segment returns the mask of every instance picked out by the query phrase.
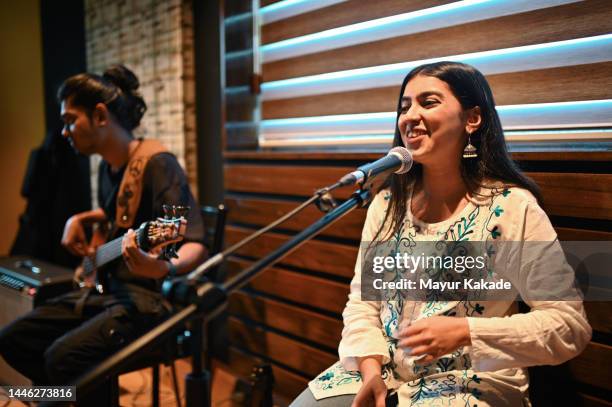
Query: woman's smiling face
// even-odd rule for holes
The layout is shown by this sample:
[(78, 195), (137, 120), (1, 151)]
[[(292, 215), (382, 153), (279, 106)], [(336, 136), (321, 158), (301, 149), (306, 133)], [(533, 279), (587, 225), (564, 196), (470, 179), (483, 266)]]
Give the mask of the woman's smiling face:
[(450, 160), (459, 161), (466, 142), (465, 133), (472, 128), (468, 123), (469, 114), (464, 110), (446, 82), (431, 76), (417, 75), (408, 82), (403, 93), (398, 121), (398, 126), (404, 146), (412, 152), (414, 160), (422, 164), (429, 164), (437, 162)]

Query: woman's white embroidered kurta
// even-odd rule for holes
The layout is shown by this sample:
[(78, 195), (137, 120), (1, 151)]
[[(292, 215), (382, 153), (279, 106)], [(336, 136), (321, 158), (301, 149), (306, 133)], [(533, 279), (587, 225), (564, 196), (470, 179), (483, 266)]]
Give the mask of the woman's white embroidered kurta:
[[(361, 382), (357, 361), (358, 356), (382, 355), (383, 375), (388, 387), (399, 392), (400, 405), (481, 406), (513, 406), (527, 404), (528, 379), (524, 368), (528, 366), (561, 363), (577, 355), (588, 343), (591, 333), (581, 301), (527, 301), (532, 310), (524, 314), (516, 314), (516, 303), (512, 301), (478, 301), (473, 299), (462, 301), (361, 301), (362, 253), (360, 249), (348, 302), (343, 313), (344, 327), (339, 348), (340, 361), (322, 373), (308, 385), (317, 399), (358, 392)], [(471, 200), (460, 214), (440, 223), (426, 224), (413, 217), (409, 209), (402, 229), (392, 240), (403, 241), (546, 242), (550, 242), (545, 254), (520, 253), (519, 275), (523, 282), (533, 284), (533, 268), (538, 259), (553, 267), (566, 267), (554, 230), (548, 218), (533, 196), (522, 188), (480, 189), (488, 197)], [(467, 317), (471, 336), (471, 346), (462, 348), (423, 366), (397, 346), (399, 326), (435, 315)], [(374, 199), (369, 209), (362, 235), (362, 243), (368, 244), (381, 226), (390, 200), (390, 193), (382, 190)]]

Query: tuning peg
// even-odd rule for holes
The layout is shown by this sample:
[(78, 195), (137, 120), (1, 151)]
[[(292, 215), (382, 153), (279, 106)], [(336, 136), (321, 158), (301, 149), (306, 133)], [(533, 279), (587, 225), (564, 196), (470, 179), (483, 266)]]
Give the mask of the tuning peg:
[(187, 206), (167, 205), (162, 205), (162, 207), (164, 214), (164, 218), (167, 219), (174, 218), (183, 217), (187, 214), (190, 209), (191, 208)]

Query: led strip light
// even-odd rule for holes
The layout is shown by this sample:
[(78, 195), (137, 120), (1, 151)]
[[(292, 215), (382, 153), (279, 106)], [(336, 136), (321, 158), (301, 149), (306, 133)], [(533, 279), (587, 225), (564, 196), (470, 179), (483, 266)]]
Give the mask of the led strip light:
[[(264, 63), (375, 41), (392, 38), (478, 21), (577, 2), (581, 0), (464, 0), (443, 5), (340, 27), (264, 45), (260, 49)], [(265, 13), (267, 7), (260, 10)]]
[(509, 48), (428, 59), (348, 70), (262, 83), (262, 100), (272, 100), (383, 87), (395, 85), (399, 87), (405, 75), (413, 68), (422, 64), (445, 60), (449, 60), (467, 63), (474, 66), (486, 75), (534, 70), (603, 62), (612, 61), (612, 34)]
[[(612, 140), (612, 130), (606, 128), (612, 128), (612, 99), (601, 100), (532, 104), (498, 106), (497, 110), (508, 141), (519, 141), (604, 140)], [(260, 127), (260, 145), (267, 146), (353, 144), (358, 145), (388, 143), (392, 139), (395, 126), (396, 113), (392, 112), (375, 113), (264, 120)]]

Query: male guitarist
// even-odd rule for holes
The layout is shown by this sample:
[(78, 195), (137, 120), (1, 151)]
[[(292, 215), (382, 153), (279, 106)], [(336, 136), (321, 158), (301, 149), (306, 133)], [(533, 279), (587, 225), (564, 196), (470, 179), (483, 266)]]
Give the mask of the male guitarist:
[[(206, 253), (202, 243), (203, 227), (199, 209), (190, 191), (185, 175), (174, 156), (166, 152), (159, 143), (134, 139), (132, 132), (138, 125), (147, 107), (137, 90), (139, 83), (135, 75), (122, 65), (109, 68), (102, 76), (86, 73), (67, 78), (58, 93), (64, 125), (63, 134), (78, 152), (88, 155), (96, 153), (102, 155), (98, 184), (99, 209), (78, 214), (67, 220), (61, 243), (72, 253), (90, 258), (95, 263), (95, 251), (86, 243), (85, 226), (95, 223), (110, 223), (110, 239), (124, 235), (118, 248), (118, 258), (96, 271), (104, 283), (102, 292), (87, 284), (80, 289), (50, 300), (0, 331), (0, 352), (6, 361), (36, 384), (60, 385), (72, 382), (86, 371), (150, 329), (167, 314), (168, 309), (159, 292), (161, 279), (169, 274), (179, 274), (189, 271), (202, 261)], [(135, 229), (142, 223), (162, 216), (164, 204), (190, 207), (186, 214), (187, 228), (178, 251), (178, 258), (166, 259), (158, 253), (145, 253), (137, 244)], [(89, 396), (76, 394), (78, 405), (109, 405), (107, 389), (102, 388)], [(83, 267), (76, 271), (75, 280), (83, 280)]]

